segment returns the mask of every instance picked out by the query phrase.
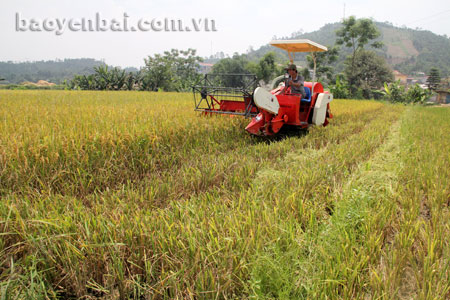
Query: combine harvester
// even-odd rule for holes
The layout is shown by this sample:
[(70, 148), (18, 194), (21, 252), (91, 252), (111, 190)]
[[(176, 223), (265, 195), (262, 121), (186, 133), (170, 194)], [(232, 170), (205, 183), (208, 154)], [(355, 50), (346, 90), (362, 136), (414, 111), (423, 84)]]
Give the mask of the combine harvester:
[[(201, 84), (193, 87), (195, 106), (195, 110), (208, 114), (214, 113), (245, 116), (253, 118), (245, 129), (250, 133), (256, 135), (269, 136), (278, 133), (284, 125), (292, 125), (301, 128), (307, 128), (312, 125), (328, 125), (328, 119), (332, 117), (329, 104), (333, 98), (332, 94), (325, 92), (321, 83), (313, 81), (304, 83), (306, 98), (302, 99), (299, 94), (291, 94), (289, 86), (283, 93), (283, 89), (287, 84), (288, 74), (284, 75), (284, 82), (279, 85), (277, 83), (279, 77), (274, 80), (270, 92), (258, 86), (256, 76), (247, 74), (206, 74)], [(316, 69), (315, 52), (327, 51), (326, 47), (309, 40), (274, 40), (269, 44), (287, 51), (292, 65), (296, 52), (311, 52), (314, 63), (314, 78)]]

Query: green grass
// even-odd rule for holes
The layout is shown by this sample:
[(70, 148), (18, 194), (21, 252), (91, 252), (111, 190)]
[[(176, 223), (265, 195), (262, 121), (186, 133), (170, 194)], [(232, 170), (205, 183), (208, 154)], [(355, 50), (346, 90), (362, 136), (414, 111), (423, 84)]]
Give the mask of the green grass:
[(221, 116), (201, 117), (193, 111), (191, 94), (119, 92), (0, 91), (0, 291), (4, 299), (74, 298), (215, 299), (335, 299), (364, 298), (444, 299), (449, 297), (448, 257), (449, 211), (449, 110), (444, 108), (403, 107), (368, 101), (336, 100), (331, 104), (335, 118), (327, 128), (311, 128), (307, 133), (288, 133), (281, 138), (268, 140), (250, 136), (243, 129), (249, 120)]

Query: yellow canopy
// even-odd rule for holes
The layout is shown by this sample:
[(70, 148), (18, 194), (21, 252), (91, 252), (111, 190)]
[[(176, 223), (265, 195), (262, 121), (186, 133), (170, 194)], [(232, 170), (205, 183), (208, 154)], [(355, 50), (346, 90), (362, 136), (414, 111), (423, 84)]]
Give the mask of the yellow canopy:
[(300, 39), (296, 40), (271, 40), (270, 45), (280, 48), (289, 52), (289, 53), (300, 52), (322, 52), (327, 51), (327, 47), (311, 41), (307, 39)]
[(323, 52), (327, 51), (327, 47), (314, 42), (307, 39), (299, 39), (295, 40), (271, 40), (270, 45), (280, 48), (287, 51), (289, 56), (290, 61), (291, 65), (294, 61), (296, 51), (297, 52), (311, 52), (312, 59), (314, 64), (313, 83), (313, 89), (314, 87), (315, 76), (316, 70), (316, 58), (313, 52)]

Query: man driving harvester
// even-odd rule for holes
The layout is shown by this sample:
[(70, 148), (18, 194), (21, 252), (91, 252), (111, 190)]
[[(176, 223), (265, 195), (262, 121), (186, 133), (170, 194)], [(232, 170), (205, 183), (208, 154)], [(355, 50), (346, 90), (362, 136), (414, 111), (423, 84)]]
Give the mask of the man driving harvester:
[(299, 75), (295, 64), (291, 64), (287, 69), (287, 70), (289, 74), (289, 78), (287, 79), (287, 83), (281, 93), (282, 94), (284, 94), (289, 85), (291, 88), (291, 94), (301, 94), (301, 98), (306, 98), (306, 93), (304, 87), (304, 78), (300, 75)]
[[(328, 51), (326, 47), (306, 39), (296, 40), (273, 40), (269, 44), (288, 52), (290, 64), (287, 69), (288, 74), (276, 77), (270, 86), (270, 91), (256, 85), (256, 80), (249, 85), (242, 80), (242, 88), (231, 87), (219, 87), (212, 84), (213, 80), (209, 80), (213, 74), (206, 74), (202, 85), (193, 87), (196, 110), (206, 114), (217, 113), (246, 116), (252, 118), (251, 122), (244, 128), (251, 134), (262, 136), (276, 135), (284, 125), (290, 125), (305, 129), (313, 125), (326, 126), (332, 117), (329, 104), (333, 99), (333, 95), (328, 92), (324, 91), (323, 85), (319, 82), (315, 81), (316, 59), (315, 53)], [(312, 81), (304, 83), (304, 78), (298, 73), (296, 65), (294, 64), (295, 54), (301, 52), (310, 52), (314, 65), (314, 69)], [(284, 86), (280, 86), (279, 82), (286, 79)], [(228, 76), (233, 75), (242, 76), (242, 74), (221, 74)], [(243, 100), (238, 100), (239, 96)]]

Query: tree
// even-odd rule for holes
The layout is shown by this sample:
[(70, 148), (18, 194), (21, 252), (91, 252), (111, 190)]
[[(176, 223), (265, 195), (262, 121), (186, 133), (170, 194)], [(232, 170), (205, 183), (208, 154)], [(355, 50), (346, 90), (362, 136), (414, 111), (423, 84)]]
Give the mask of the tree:
[[(347, 78), (352, 78), (355, 85), (362, 93), (363, 98), (369, 99), (373, 97), (373, 91), (381, 88), (385, 82), (392, 82), (394, 79), (393, 73), (383, 58), (377, 55), (374, 51), (359, 50), (353, 61), (349, 58), (346, 61), (345, 74)], [(354, 68), (352, 72), (350, 65), (353, 64)]]
[(71, 89), (92, 90), (94, 90), (99, 89), (95, 79), (94, 75), (90, 74), (92, 75), (75, 75), (75, 76), (71, 82), (70, 80), (69, 87)]
[(165, 55), (157, 54), (153, 57), (150, 56), (146, 59), (144, 59), (145, 63), (143, 80), (143, 84), (144, 90), (158, 91), (158, 89), (162, 89), (167, 91), (171, 90), (171, 86), (173, 82), (174, 73), (173, 72), (173, 65), (174, 61), (171, 53), (166, 51)]
[(145, 67), (139, 71), (128, 72), (118, 67), (111, 68), (106, 65), (102, 65), (94, 67), (94, 74), (88, 76), (84, 75), (78, 75), (67, 85), (71, 89), (77, 88), (85, 90), (133, 90), (136, 86), (141, 90), (146, 90), (157, 91), (159, 88), (167, 91), (183, 91), (187, 90), (199, 79), (198, 68), (198, 63), (203, 60), (196, 55), (196, 50), (190, 48), (186, 51), (173, 49), (170, 51), (166, 51), (163, 55), (157, 54), (153, 57), (149, 56), (145, 61)]
[(125, 85), (127, 79), (127, 75), (125, 71), (118, 67), (110, 69), (107, 65), (100, 66), (94, 67), (94, 74), (88, 75), (76, 75), (67, 85), (71, 89), (78, 88), (84, 90), (121, 90)]
[[(322, 81), (324, 75), (330, 82), (333, 78), (334, 72), (334, 67), (333, 69), (332, 65), (338, 58), (339, 48), (335, 46), (331, 47), (328, 46), (328, 51), (322, 52), (318, 52), (314, 54), (316, 63), (316, 81)], [(308, 62), (308, 67), (313, 70), (314, 67), (314, 58), (309, 54), (306, 58)]]
[[(258, 81), (262, 80), (266, 83), (270, 82), (275, 76), (283, 73), (284, 69), (277, 66), (276, 61), (276, 56), (275, 52), (269, 52), (257, 61), (249, 61), (246, 54), (240, 55), (236, 53), (230, 58), (225, 58), (218, 61), (212, 68), (212, 74), (246, 74), (255, 75)], [(239, 77), (235, 76), (234, 78), (230, 77), (227, 78), (223, 77), (221, 82), (218, 81), (216, 84), (220, 85), (237, 87), (243, 84), (238, 81), (245, 80), (246, 76)]]
[(310, 81), (311, 79), (311, 75), (308, 68), (304, 68), (300, 71), (300, 75), (304, 78), (305, 81)]
[(125, 85), (127, 75), (125, 71), (117, 67), (116, 67), (111, 70), (110, 75), (109, 89), (116, 90), (121, 90)]
[(125, 82), (125, 86), (128, 91), (133, 90), (135, 86), (135, 84), (137, 84), (139, 79), (138, 75), (132, 72), (129, 72), (126, 77)]
[(337, 38), (336, 43), (351, 48), (351, 53), (349, 61), (350, 63), (346, 65), (346, 74), (349, 75), (348, 80), (352, 94), (354, 94), (357, 89), (355, 85), (357, 80), (353, 75), (356, 70), (355, 62), (358, 51), (364, 50), (364, 47), (371, 42), (370, 47), (379, 48), (384, 44), (378, 41), (373, 41), (381, 35), (371, 19), (356, 19), (353, 15), (343, 21), (343, 27), (336, 32)]
[(95, 76), (94, 77), (96, 88), (93, 89), (105, 90), (109, 89), (109, 88), (111, 81), (111, 76), (107, 65), (103, 65), (103, 66), (94, 67)]
[[(226, 58), (219, 61), (213, 66), (211, 73), (216, 75), (221, 74), (254, 74), (258, 72), (259, 65), (248, 61), (246, 55), (240, 55), (236, 53), (230, 58)], [(246, 85), (246, 76), (214, 76), (210, 78), (213, 80), (213, 84), (218, 86), (235, 87), (241, 87)]]
[(181, 91), (185, 91), (190, 89), (194, 83), (198, 82), (201, 77), (198, 71), (198, 63), (203, 61), (202, 57), (196, 56), (196, 50), (190, 48), (186, 51), (180, 50), (179, 53), (175, 57), (174, 69), (176, 81), (176, 85), (175, 89)]
[(125, 88), (129, 89), (129, 86), (133, 87), (136, 82), (128, 82), (133, 80), (137, 77), (131, 72), (127, 75), (126, 71), (118, 67), (110, 68), (106, 65), (94, 67), (94, 74), (88, 75), (77, 75), (69, 82), (66, 81), (66, 86), (70, 89), (95, 90), (121, 90)]
[(273, 52), (267, 52), (259, 61), (257, 71), (256, 76), (257, 74), (258, 79), (262, 80), (267, 83), (271, 80), (273, 76), (277, 73), (277, 68), (275, 62), (275, 53)]
[(276, 75), (279, 75), (280, 71), (275, 62), (275, 52), (268, 52), (257, 62), (249, 61), (244, 65), (245, 73), (251, 73), (256, 75), (258, 81), (262, 80), (266, 83), (270, 82)]
[(248, 68), (248, 64), (249, 62), (245, 56), (246, 55), (240, 55), (236, 53), (230, 58), (226, 58), (222, 59), (215, 64), (212, 68), (212, 73), (215, 74), (246, 74), (250, 73)]
[(197, 70), (198, 63), (202, 61), (201, 57), (195, 55), (197, 50), (191, 49), (184, 51), (180, 51), (176, 49), (172, 49), (171, 51), (165, 51), (163, 55), (157, 54), (153, 57), (149, 56), (145, 61), (145, 66), (143, 72), (143, 82), (142, 86), (146, 90), (150, 90), (157, 91), (158, 89), (162, 89), (166, 91), (181, 91), (186, 90), (191, 87), (191, 85), (197, 81), (199, 77)]
[(433, 91), (435, 91), (438, 87), (441, 81), (440, 74), (439, 70), (436, 68), (431, 68), (430, 71), (427, 81), (428, 88)]

